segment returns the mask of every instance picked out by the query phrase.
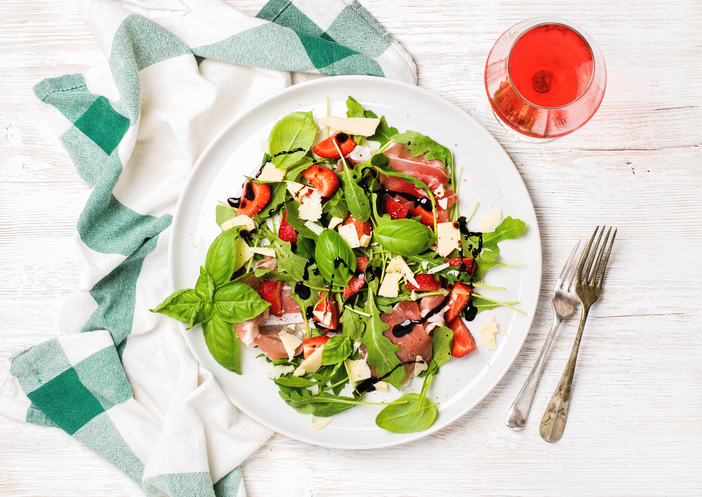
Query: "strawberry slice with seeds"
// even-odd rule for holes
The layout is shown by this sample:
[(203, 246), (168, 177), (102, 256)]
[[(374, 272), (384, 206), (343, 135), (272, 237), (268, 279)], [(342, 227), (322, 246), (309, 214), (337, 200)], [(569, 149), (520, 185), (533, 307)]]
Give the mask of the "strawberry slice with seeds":
[(279, 236), (281, 240), (289, 242), (294, 245), (297, 241), (297, 233), (295, 229), (288, 223), (286, 219), (287, 215), (287, 209), (283, 215), (282, 221), (279, 230)]
[(452, 267), (458, 267), (458, 272), (465, 272), (472, 276), (474, 273), (477, 265), (474, 258), (457, 258), (455, 259), (448, 259), (446, 262)]
[(420, 216), (419, 222), (433, 229), (434, 227), (434, 216), (431, 210), (432, 209), (426, 210), (421, 206), (415, 206), (410, 209), (410, 217)]
[(335, 172), (327, 168), (320, 164), (314, 164), (303, 171), (302, 176), (314, 186), (319, 192), (322, 197), (330, 197), (335, 193), (339, 186), (339, 180)]
[(365, 272), (366, 267), (369, 261), (369, 257), (356, 257), (357, 265), (356, 264), (357, 272)]
[(456, 317), (453, 321), (448, 322), (448, 326), (453, 332), (453, 339), (451, 347), (451, 354), (453, 357), (460, 358), (476, 350), (476, 343), (474, 338), (468, 328), (460, 317)]
[(456, 282), (453, 287), (449, 299), (448, 304), (449, 308), (444, 315), (446, 322), (450, 322), (457, 318), (460, 314), (467, 306), (472, 296), (473, 289), (459, 282)]
[(432, 275), (428, 274), (418, 274), (413, 277), (417, 283), (417, 286), (410, 282), (406, 282), (406, 289), (411, 291), (414, 290), (414, 291), (431, 292), (440, 290), (441, 286), (440, 282), (437, 278)]
[(356, 148), (356, 142), (348, 135), (342, 132), (336, 132), (312, 148), (313, 152), (320, 157), (336, 159), (340, 159), (339, 150), (344, 157)]
[(281, 317), (283, 314), (282, 293), (283, 281), (261, 281), (260, 284), (259, 293), (263, 299), (270, 303), (269, 311), (276, 316)]
[(302, 343), (303, 351), (303, 356), (305, 360), (316, 350), (323, 345), (328, 341), (330, 337), (323, 335), (318, 336), (305, 339)]
[(385, 202), (385, 208), (386, 212), (390, 215), (392, 219), (402, 219), (406, 218), (409, 212), (409, 207), (406, 205), (404, 205), (388, 195)]
[(244, 191), (240, 199), (237, 215), (244, 215), (252, 217), (259, 213), (263, 209), (270, 199), (271, 192), (270, 187), (266, 184), (247, 181), (244, 187)]

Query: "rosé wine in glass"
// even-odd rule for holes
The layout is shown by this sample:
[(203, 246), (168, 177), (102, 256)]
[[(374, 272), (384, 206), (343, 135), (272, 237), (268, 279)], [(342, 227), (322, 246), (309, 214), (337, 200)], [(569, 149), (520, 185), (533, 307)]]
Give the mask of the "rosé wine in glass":
[(606, 69), (603, 56), (594, 42), (584, 31), (562, 21), (546, 18), (536, 18), (524, 21), (507, 30), (494, 45), (487, 60), (485, 72), (485, 86), (493, 111), (500, 122), (518, 134), (518, 138), (533, 141), (549, 140), (570, 133), (581, 127), (592, 117), (602, 101), (606, 85)]

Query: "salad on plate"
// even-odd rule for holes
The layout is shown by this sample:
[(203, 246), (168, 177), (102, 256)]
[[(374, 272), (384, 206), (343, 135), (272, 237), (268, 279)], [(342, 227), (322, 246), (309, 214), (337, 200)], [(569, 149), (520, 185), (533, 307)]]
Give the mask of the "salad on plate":
[(456, 187), (460, 177), (450, 149), (417, 131), (399, 131), (349, 96), (346, 117), (326, 115), (316, 120), (312, 112), (292, 112), (276, 122), (263, 146), (263, 159), (254, 176), (246, 178), (240, 192), (216, 205), (214, 217), (223, 232), (211, 243), (194, 288), (178, 290), (153, 310), (187, 323), (189, 328), (201, 323), (207, 348), (219, 364), (240, 375), (239, 344), (258, 348), (283, 401), (298, 412), (314, 414), (320, 427), (333, 416), (360, 404), (374, 404), (363, 399), (370, 390), (402, 392), (412, 381), (421, 381), (421, 391), (405, 393), (383, 404), (375, 420), (378, 427), (401, 434), (427, 430), (435, 421), (438, 407), (426, 395), (441, 366), (449, 360), (467, 360), (477, 344), (467, 325), (479, 312), (506, 305), (518, 312), (517, 302), (502, 302), (480, 294), (481, 288), (502, 289), (481, 284), (486, 271), (495, 266), (510, 266), (499, 261), (499, 241), (520, 237), (526, 229), (522, 221), (496, 213), (481, 222), (481, 231), (471, 231), (467, 226), (478, 205), (464, 217), (458, 210)]

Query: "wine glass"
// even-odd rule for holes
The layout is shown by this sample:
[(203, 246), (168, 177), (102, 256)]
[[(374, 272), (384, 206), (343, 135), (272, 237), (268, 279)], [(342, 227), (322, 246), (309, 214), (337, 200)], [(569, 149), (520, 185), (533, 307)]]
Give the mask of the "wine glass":
[(598, 47), (586, 32), (570, 23), (547, 17), (539, 17), (526, 20), (511, 27), (497, 40), (488, 57), (485, 70), (485, 86), (492, 109), (497, 119), (511, 131), (516, 132), (519, 139), (527, 141), (545, 141), (573, 132), (585, 124), (595, 113), (603, 98), (606, 85), (606, 69), (604, 59)]

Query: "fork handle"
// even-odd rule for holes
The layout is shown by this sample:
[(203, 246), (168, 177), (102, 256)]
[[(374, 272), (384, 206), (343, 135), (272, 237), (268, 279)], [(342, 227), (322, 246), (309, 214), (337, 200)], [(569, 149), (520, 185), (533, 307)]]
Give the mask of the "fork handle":
[(523, 428), (526, 423), (540, 378), (545, 361), (547, 355), (556, 332), (564, 318), (554, 314), (554, 320), (543, 347), (539, 356), (524, 384), (514, 401), (507, 414), (505, 422), (508, 427), (515, 430), (519, 430)]
[(541, 437), (546, 441), (552, 443), (557, 442), (562, 437), (567, 419), (572, 386), (579, 348), (583, 331), (589, 311), (589, 306), (583, 306), (579, 327), (576, 335), (575, 342), (566, 366), (559, 383), (551, 399), (543, 416), (539, 429)]

